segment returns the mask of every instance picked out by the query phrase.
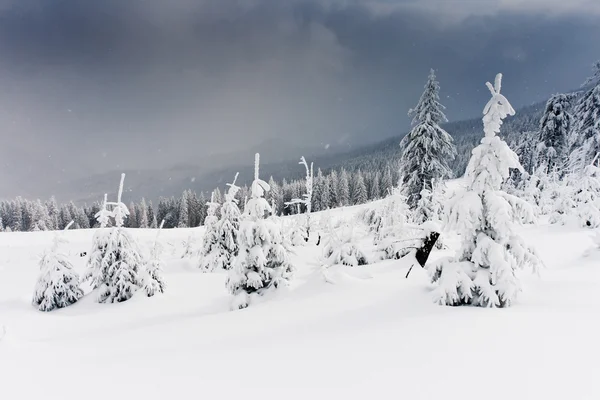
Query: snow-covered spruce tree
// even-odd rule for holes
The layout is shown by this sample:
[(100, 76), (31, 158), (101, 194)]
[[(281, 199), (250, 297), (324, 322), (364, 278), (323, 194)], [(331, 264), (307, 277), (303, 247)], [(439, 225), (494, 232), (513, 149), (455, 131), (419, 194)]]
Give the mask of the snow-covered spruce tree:
[(589, 88), (580, 99), (576, 105), (574, 112), (574, 125), (571, 138), (570, 137), (571, 151), (569, 158), (570, 168), (572, 172), (581, 172), (588, 166), (593, 164), (593, 160), (600, 151), (600, 60), (594, 64), (593, 73), (591, 77), (587, 79), (583, 86)]
[[(94, 238), (94, 248), (90, 257), (88, 276), (92, 278), (92, 287), (97, 290), (97, 301), (101, 303), (108, 303), (121, 302), (130, 299), (142, 284), (140, 277), (140, 270), (143, 266), (143, 260), (139, 253), (138, 246), (135, 240), (123, 226), (125, 219), (130, 212), (121, 200), (125, 175), (122, 174), (116, 203), (104, 203), (103, 210), (99, 213), (98, 218), (106, 218), (107, 214), (105, 210), (108, 205), (114, 206), (111, 215), (114, 220), (114, 227), (109, 229), (101, 228), (95, 233), (99, 236)], [(106, 224), (99, 221), (102, 227)]]
[(435, 73), (432, 68), (423, 94), (416, 107), (409, 111), (409, 116), (413, 116), (413, 128), (401, 141), (400, 145), (403, 150), (400, 161), (401, 169), (401, 185), (408, 199), (408, 203), (411, 209), (416, 208), (422, 189), (432, 190), (431, 183), (434, 180), (452, 177), (452, 172), (447, 162), (455, 157), (456, 151), (452, 138), (439, 124), (448, 121), (443, 111), (445, 107), (439, 102), (439, 93), (440, 87), (436, 79)]
[(325, 267), (330, 267), (334, 265), (344, 265), (352, 267), (366, 265), (369, 263), (365, 254), (357, 245), (355, 241), (354, 226), (347, 223), (337, 231), (329, 225), (324, 244), (323, 255), (324, 259), (323, 263)]
[[(106, 265), (103, 265), (107, 249), (109, 236), (109, 230), (105, 228), (109, 226), (112, 213), (108, 208), (107, 194), (105, 194), (103, 202), (99, 211), (94, 215), (99, 226), (99, 227), (95, 232), (93, 238), (92, 250), (90, 252), (87, 262), (87, 271), (82, 280), (83, 281), (87, 281), (93, 277), (94, 271), (106, 270)], [(97, 289), (96, 282), (92, 280), (92, 289)], [(105, 271), (102, 272), (104, 275)]]
[(398, 259), (408, 254), (407, 243), (403, 241), (410, 236), (410, 232), (407, 226), (409, 211), (406, 201), (406, 197), (402, 194), (401, 188), (392, 188), (391, 193), (384, 199), (382, 208), (377, 209), (378, 216), (371, 225), (371, 229), (375, 232), (374, 242), (377, 247), (382, 253), (382, 257), (386, 259)]
[(522, 169), (516, 154), (498, 136), (503, 119), (508, 115), (514, 115), (514, 110), (506, 98), (500, 93), (502, 74), (497, 74), (494, 85), (486, 83), (492, 95), (491, 99), (485, 107), (483, 120), (485, 136), (473, 151), (465, 176), (467, 186), (465, 191), (452, 199), (449, 209), (448, 227), (455, 229), (461, 234), (463, 242), (460, 250), (455, 258), (442, 260), (430, 269), (433, 282), (438, 284), (435, 290), (435, 302), (444, 305), (460, 305), (467, 304), (490, 307), (504, 307), (512, 304), (520, 290), (520, 283), (515, 271), (528, 265), (535, 267), (541, 263), (533, 249), (525, 244), (523, 240), (514, 232), (514, 223), (519, 221), (520, 214), (528, 210), (528, 206), (524, 201), (501, 191), (502, 182), (509, 177), (510, 168)]
[(196, 249), (196, 243), (195, 236), (191, 234), (190, 234), (187, 239), (183, 242), (184, 251), (181, 257), (182, 259), (187, 258), (193, 258), (193, 257), (197, 256), (198, 252)]
[(199, 268), (204, 272), (209, 272), (213, 271), (214, 267), (213, 261), (210, 255), (215, 249), (218, 249), (219, 234), (216, 227), (218, 221), (217, 212), (220, 206), (220, 205), (215, 199), (216, 194), (214, 190), (211, 195), (211, 201), (207, 203), (208, 208), (207, 215), (204, 222), (205, 230), (202, 242), (202, 246), (200, 252), (200, 261)]
[(600, 162), (598, 159), (594, 159), (592, 164), (587, 166), (582, 173), (574, 175), (571, 179), (574, 185), (573, 199), (575, 204), (575, 212), (581, 226), (583, 227), (596, 228), (600, 226), (600, 169), (597, 164)]
[(415, 208), (412, 213), (412, 219), (414, 223), (419, 224), (426, 222), (435, 218), (435, 212), (434, 208), (432, 191), (425, 188), (423, 188), (420, 193), (419, 199), (417, 203)]
[(549, 176), (549, 184), (546, 193), (551, 203), (551, 209), (549, 213), (549, 222), (552, 224), (559, 224), (564, 225), (570, 215), (572, 215), (575, 208), (575, 203), (573, 199), (573, 189), (568, 176), (561, 180), (557, 171), (555, 169)]
[(259, 179), (259, 153), (255, 157), (255, 178), (251, 187), (251, 196), (246, 205), (239, 231), (239, 253), (235, 260), (226, 282), (227, 287), (233, 296), (232, 309), (239, 309), (246, 308), (251, 302), (253, 297), (263, 295), (267, 292), (288, 284), (293, 274), (293, 268), (289, 261), (288, 251), (285, 245), (279, 224), (275, 223), (272, 218), (265, 219), (271, 212), (271, 207), (263, 195), (270, 189), (267, 183)]
[(347, 171), (344, 168), (339, 175), (338, 190), (338, 206), (344, 207), (350, 205), (350, 196), (349, 179)]
[(555, 169), (563, 169), (567, 154), (569, 133), (572, 127), (572, 117), (569, 111), (574, 96), (566, 94), (556, 94), (547, 101), (543, 115), (540, 121), (539, 143), (536, 148), (536, 169), (542, 169), (549, 172)]
[(179, 218), (177, 228), (184, 228), (189, 227), (189, 213), (188, 196), (188, 192), (184, 191), (181, 198), (179, 206)]
[(238, 238), (238, 233), (240, 225), (241, 214), (237, 204), (236, 195), (240, 188), (236, 184), (238, 174), (236, 173), (233, 182), (226, 185), (230, 187), (225, 194), (225, 201), (221, 207), (221, 214), (219, 219), (210, 226), (213, 233), (212, 240), (208, 253), (203, 254), (201, 261), (201, 268), (203, 271), (224, 270), (229, 270), (232, 266), (232, 260), (237, 256), (239, 251)]
[(164, 293), (166, 286), (162, 273), (164, 265), (162, 258), (162, 245), (158, 240), (159, 236), (164, 224), (164, 219), (161, 223), (157, 233), (150, 253), (150, 257), (146, 265), (143, 282), (144, 289), (148, 297), (152, 297), (157, 293)]
[(367, 191), (363, 175), (359, 169), (353, 176), (352, 183), (351, 204), (355, 205), (360, 204), (365, 204), (368, 200), (367, 195)]
[[(44, 253), (40, 261), (40, 274), (34, 291), (33, 304), (41, 311), (51, 311), (57, 308), (62, 308), (70, 305), (76, 302), (83, 296), (83, 292), (80, 288), (79, 275), (74, 271), (71, 263), (66, 255), (59, 250), (60, 243), (67, 243), (64, 238), (57, 234), (54, 239), (52, 247)], [(72, 221), (64, 230), (68, 229), (73, 223)]]
[[(304, 166), (306, 171), (305, 190), (306, 191), (302, 196), (302, 198), (293, 198), (290, 202), (286, 203), (286, 206), (303, 205), (305, 210), (306, 217), (304, 237), (304, 241), (308, 241), (310, 237), (311, 227), (311, 216), (313, 200), (313, 186), (314, 178), (313, 169), (313, 165), (311, 162), (310, 168), (303, 155), (299, 163), (299, 164)], [(298, 243), (297, 241), (293, 240), (292, 243)]]

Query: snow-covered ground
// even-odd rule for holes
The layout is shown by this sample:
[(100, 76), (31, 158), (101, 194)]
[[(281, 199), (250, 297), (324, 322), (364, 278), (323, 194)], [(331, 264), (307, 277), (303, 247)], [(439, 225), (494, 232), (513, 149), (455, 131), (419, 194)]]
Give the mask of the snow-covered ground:
[[(149, 299), (141, 293), (121, 304), (98, 304), (88, 295), (71, 307), (44, 314), (30, 305), (41, 252), (52, 243), (53, 232), (0, 233), (0, 336), (4, 326), (6, 333), (0, 341), (0, 399), (344, 399), (600, 399), (600, 252), (584, 257), (584, 251), (592, 246), (589, 230), (541, 224), (519, 228), (524, 238), (536, 246), (546, 265), (540, 276), (524, 275), (524, 291), (516, 305), (507, 309), (437, 306), (431, 302), (431, 286), (423, 269), (415, 268), (407, 280), (408, 261), (386, 261), (360, 268), (337, 268), (329, 274), (335, 283), (326, 283), (318, 272), (320, 248), (313, 245), (297, 248), (292, 260), (298, 271), (291, 288), (245, 310), (230, 311), (224, 273), (202, 274), (193, 260), (180, 258), (190, 233), (200, 240), (203, 228), (167, 230), (160, 235), (165, 247), (167, 293)], [(86, 260), (78, 254), (91, 249), (92, 229), (65, 233), (70, 243), (64, 247), (80, 272)], [(155, 237), (153, 230), (134, 230), (134, 234), (146, 249)], [(453, 253), (457, 238), (449, 237), (449, 250), (433, 252), (432, 259)], [(335, 218), (348, 218), (358, 210), (350, 208), (333, 212)]]

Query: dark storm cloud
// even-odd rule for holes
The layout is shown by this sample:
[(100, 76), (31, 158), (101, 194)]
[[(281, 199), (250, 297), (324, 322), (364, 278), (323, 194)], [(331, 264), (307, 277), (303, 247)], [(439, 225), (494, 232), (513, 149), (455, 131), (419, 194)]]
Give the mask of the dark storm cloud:
[(542, 99), (554, 92), (576, 88), (588, 73), (591, 62), (600, 57), (596, 2), (573, 0), (567, 8), (562, 1), (369, 1), (193, 0), (0, 1), (0, 128), (5, 164), (0, 175), (0, 197), (25, 193), (44, 176), (50, 183), (119, 167), (138, 168), (162, 167), (182, 162), (192, 162), (206, 155), (240, 150), (268, 139), (282, 138), (291, 144), (371, 141), (408, 130), (407, 110), (417, 101), (429, 68), (437, 68), (448, 116), (454, 120), (478, 115), (487, 96), (483, 83), (500, 71), (505, 74), (505, 90), (516, 107)]

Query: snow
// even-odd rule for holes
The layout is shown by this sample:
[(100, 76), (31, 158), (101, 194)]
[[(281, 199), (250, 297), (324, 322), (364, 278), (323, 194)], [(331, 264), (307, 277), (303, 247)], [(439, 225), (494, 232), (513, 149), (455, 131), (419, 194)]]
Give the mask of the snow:
[[(425, 271), (416, 267), (406, 280), (410, 260), (389, 260), (362, 267), (329, 267), (327, 284), (320, 270), (321, 248), (311, 242), (289, 255), (297, 271), (290, 285), (246, 309), (229, 311), (231, 298), (225, 287), (226, 272), (201, 273), (192, 259), (180, 259), (186, 237), (203, 235), (203, 228), (162, 230), (159, 240), (164, 249), (166, 292), (149, 298), (140, 290), (129, 302), (99, 305), (89, 294), (74, 305), (44, 314), (31, 305), (40, 254), (53, 243), (54, 232), (0, 233), (0, 338), (3, 325), (7, 332), (0, 342), (0, 399), (236, 399), (388, 399), (464, 399), (474, 393), (487, 400), (526, 399), (600, 399), (597, 378), (600, 372), (600, 295), (600, 249), (596, 249), (589, 230), (570, 225), (550, 225), (543, 223), (515, 228), (521, 237), (536, 248), (547, 266), (538, 275), (521, 274), (524, 291), (510, 308), (444, 307), (432, 303), (433, 288)], [(63, 232), (68, 242), (62, 248), (80, 274), (85, 268), (86, 259), (78, 254), (90, 250), (94, 229)], [(313, 215), (315, 223), (330, 218), (333, 224), (351, 220), (364, 207), (377, 207), (382, 201), (363, 206), (343, 208)], [(147, 255), (156, 237), (156, 229), (130, 229)], [(451, 232), (444, 240), (448, 250), (434, 250), (429, 262), (454, 254), (461, 240)], [(453, 181), (448, 190), (454, 190), (461, 183)]]

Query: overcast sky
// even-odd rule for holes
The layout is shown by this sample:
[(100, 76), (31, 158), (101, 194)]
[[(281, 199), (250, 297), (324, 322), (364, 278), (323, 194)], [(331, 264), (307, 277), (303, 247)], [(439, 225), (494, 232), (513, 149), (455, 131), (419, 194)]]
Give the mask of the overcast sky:
[(450, 120), (479, 116), (489, 93), (483, 84), (498, 72), (504, 72), (503, 91), (516, 107), (547, 98), (552, 93), (577, 88), (590, 72), (592, 62), (600, 57), (600, 2), (596, 0), (325, 0), (125, 0), (0, 0), (0, 154), (4, 163), (0, 175), (0, 197), (14, 197), (42, 176), (67, 180), (83, 175), (121, 168), (161, 168), (183, 162), (192, 162), (204, 155), (241, 150), (248, 146), (275, 138), (296, 142), (337, 143), (347, 141), (373, 141), (409, 130), (407, 112), (417, 101), (430, 68), (436, 68)]

